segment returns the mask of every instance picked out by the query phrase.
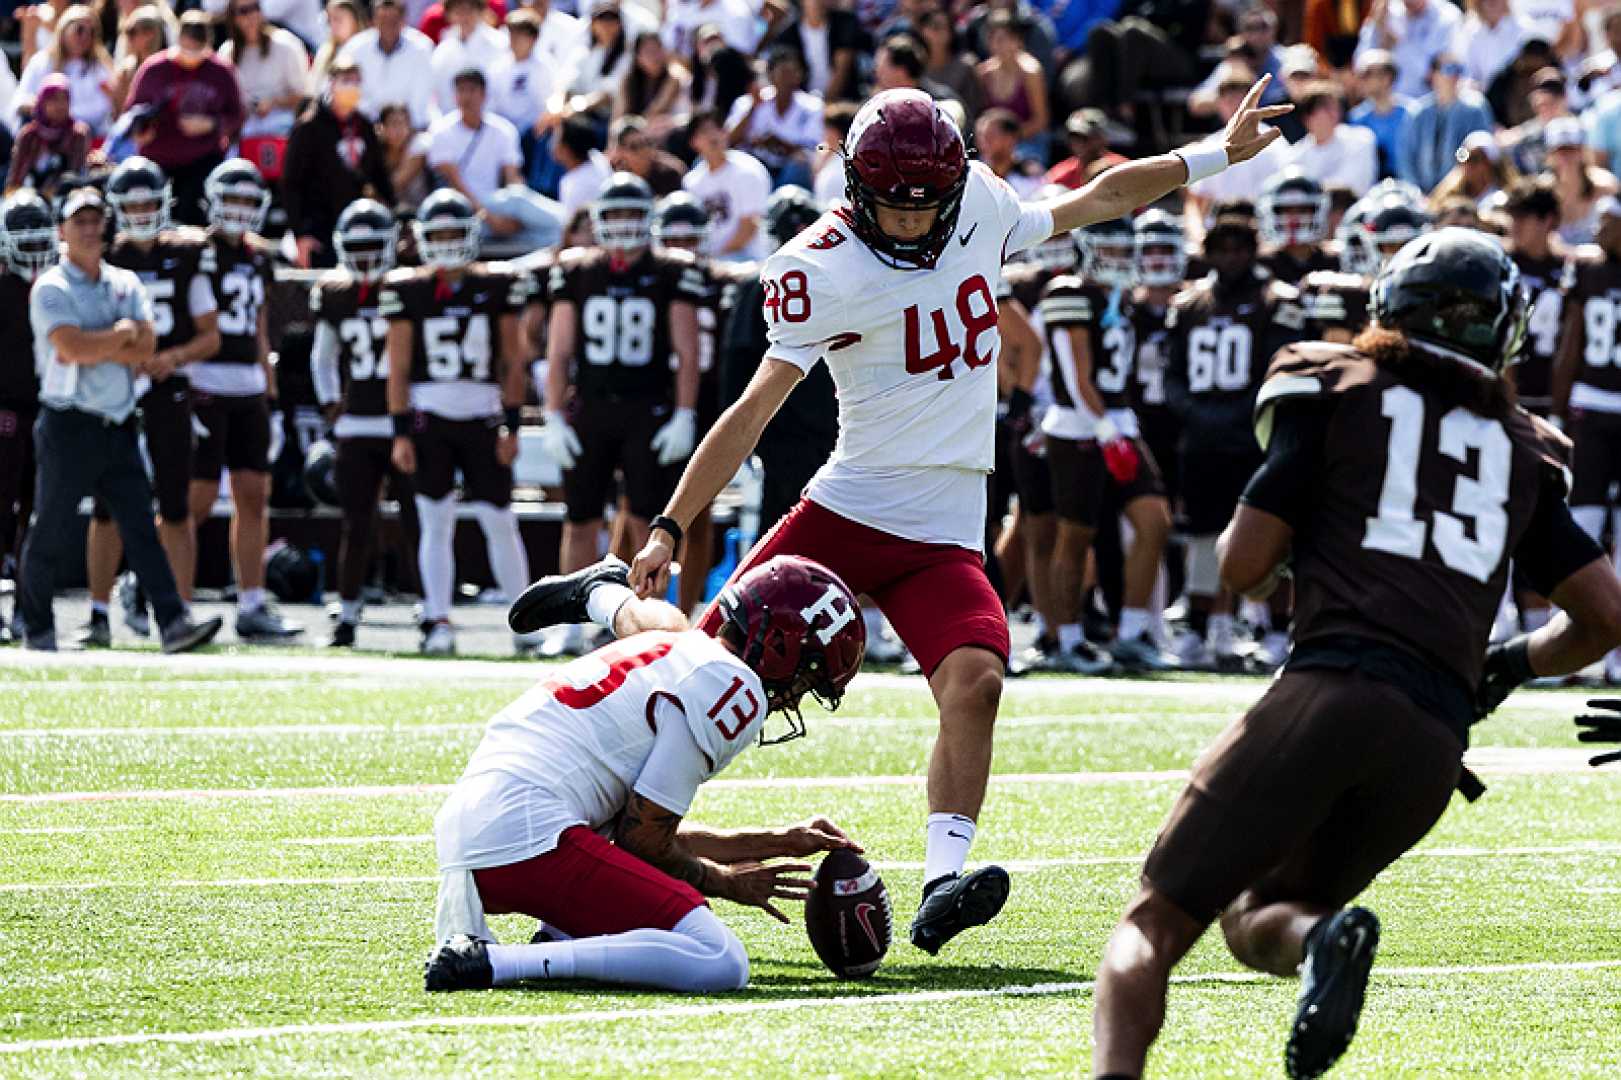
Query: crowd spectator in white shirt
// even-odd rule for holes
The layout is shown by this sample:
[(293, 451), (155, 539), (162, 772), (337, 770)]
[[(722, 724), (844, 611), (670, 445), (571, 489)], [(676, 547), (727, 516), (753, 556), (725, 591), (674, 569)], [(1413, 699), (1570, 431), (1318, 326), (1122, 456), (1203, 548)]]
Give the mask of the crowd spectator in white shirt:
[(765, 166), (749, 154), (728, 148), (725, 129), (714, 112), (696, 111), (688, 124), (688, 142), (699, 158), (683, 180), (683, 186), (709, 213), (710, 231), (702, 253), (727, 259), (761, 258), (765, 255), (760, 223), (771, 189), (771, 177)]
[(1378, 155), (1374, 133), (1366, 127), (1342, 123), (1342, 110), (1337, 88), (1333, 83), (1320, 82), (1309, 88), (1297, 103), (1306, 129), (1306, 135), (1287, 149), (1284, 160), (1325, 187), (1336, 184), (1346, 186), (1359, 198), (1378, 180)]
[(496, 61), (508, 54), (508, 44), (505, 33), (489, 25), (485, 18), (486, 0), (446, 0), (445, 7), (447, 26), (433, 52), (432, 69), (435, 107), (442, 113), (458, 109), (455, 81), (460, 73), (473, 69), (481, 71), (488, 86), (490, 73)]
[(362, 75), (362, 112), (378, 118), (387, 105), (402, 105), (407, 108), (413, 128), (424, 131), (433, 118), (433, 80), (428, 74), (432, 68), (434, 45), (424, 34), (407, 25), (407, 16), (401, 0), (374, 0), (372, 7), (374, 25), (351, 39), (340, 55), (354, 61)]
[(244, 137), (285, 135), (290, 132), (299, 106), (307, 95), (309, 59), (303, 43), (296, 35), (265, 21), (260, 0), (233, 0), (228, 9), (229, 39), (219, 52), (221, 60), (235, 67), (248, 115), (241, 130)]
[(1595, 101), (1607, 92), (1621, 87), (1621, 3), (1611, 3), (1600, 12), (1598, 31), (1594, 41), (1594, 50), (1580, 66), (1576, 88), (1579, 94), (1574, 104), (1584, 105)]
[(1470, 9), (1454, 36), (1450, 51), (1458, 56), (1466, 66), (1466, 76), (1483, 92), (1490, 86), (1493, 80), (1518, 54), (1528, 35), (1527, 29), (1510, 9), (1509, 0), (1470, 0)]
[(556, 202), (530, 189), (522, 180), (522, 154), (516, 129), (503, 117), (486, 112), (487, 86), (484, 74), (474, 67), (455, 75), (453, 82), (457, 109), (440, 117), (429, 131), (428, 165), (448, 184), (463, 192), (483, 214), (485, 234), (531, 250), (557, 243), (565, 216)]
[(554, 66), (537, 51), (541, 22), (534, 12), (520, 7), (509, 16), (506, 24), (511, 52), (496, 62), (491, 73), (490, 105), (493, 112), (511, 122), (519, 134), (526, 182), (536, 187), (538, 160), (549, 160), (545, 119), (547, 106), (553, 95), (557, 74)]
[(3, 102), (5, 115), (14, 131), (20, 127), (19, 117), (23, 107), (31, 105), (47, 77), (60, 72), (69, 84), (71, 118), (86, 125), (93, 136), (106, 134), (114, 113), (113, 103), (105, 87), (112, 82), (113, 72), (111, 57), (98, 38), (98, 27), (92, 10), (88, 6), (74, 5), (58, 15), (50, 45), (32, 56), (24, 67), (14, 92)]
[(493, 112), (509, 121), (520, 133), (533, 132), (538, 127), (553, 92), (556, 71), (537, 50), (541, 22), (532, 11), (520, 8), (509, 16), (506, 24), (510, 46), (508, 53), (496, 61), (492, 68), (490, 103)]
[(662, 29), (663, 38), (667, 48), (679, 55), (692, 55), (698, 28), (708, 24), (716, 25), (730, 46), (745, 54), (752, 54), (759, 42), (759, 20), (755, 8), (744, 0), (671, 0), (666, 6)]
[[(1561, 57), (1578, 58), (1583, 50), (1586, 35), (1577, 16), (1577, 0), (1513, 0), (1512, 9), (1519, 23), (1525, 28), (1527, 35), (1539, 37), (1553, 44)], [(1593, 8), (1584, 2), (1581, 7), (1588, 12)]]
[(613, 172), (607, 157), (595, 146), (595, 132), (587, 118), (576, 116), (564, 120), (555, 132), (551, 152), (558, 165), (564, 170), (558, 185), (560, 206), (565, 221), (572, 220), (574, 214), (594, 200), (603, 183)]
[(361, 0), (329, 0), (326, 10), (328, 35), (316, 51), (311, 61), (309, 91), (311, 95), (321, 95), (327, 83), (330, 69), (347, 44), (368, 27), (367, 11)]
[[(1256, 157), (1189, 185), (1185, 202), (1188, 228), (1193, 236), (1202, 236), (1205, 216), (1217, 203), (1235, 199), (1253, 200), (1258, 197), (1269, 178), (1286, 167), (1287, 146), (1279, 139), (1271, 143)], [(1219, 120), (1224, 125), (1237, 110), (1256, 78), (1251, 70), (1228, 60), (1218, 67), (1215, 104)]]
[(627, 28), (619, 0), (593, 0), (590, 11), (588, 50), (580, 59), (566, 87), (566, 104), (560, 115), (588, 114), (599, 132), (605, 132), (620, 87), (633, 61), (632, 35)]
[(768, 168), (776, 185), (793, 184), (808, 188), (813, 184), (811, 160), (821, 137), (822, 100), (800, 89), (805, 75), (801, 57), (794, 49), (780, 45), (771, 51), (768, 61), (768, 87), (755, 86), (749, 95), (736, 100), (726, 123), (730, 145), (749, 152)]
[[(293, 32), (309, 50), (315, 49), (326, 37), (326, 26), (322, 0), (263, 0), (263, 15), (267, 22), (274, 23)], [(202, 0), (201, 9), (217, 17), (226, 17), (230, 0)]]
[(1417, 98), (1427, 93), (1433, 59), (1448, 48), (1462, 21), (1460, 11), (1448, 0), (1375, 0), (1360, 31), (1357, 54), (1372, 49), (1388, 50), (1392, 55), (1397, 68), (1396, 93), (1411, 98)]
[(587, 26), (581, 19), (547, 0), (528, 0), (523, 8), (533, 13), (539, 21), (540, 28), (535, 51), (552, 67), (554, 79), (559, 79), (576, 65), (588, 46)]

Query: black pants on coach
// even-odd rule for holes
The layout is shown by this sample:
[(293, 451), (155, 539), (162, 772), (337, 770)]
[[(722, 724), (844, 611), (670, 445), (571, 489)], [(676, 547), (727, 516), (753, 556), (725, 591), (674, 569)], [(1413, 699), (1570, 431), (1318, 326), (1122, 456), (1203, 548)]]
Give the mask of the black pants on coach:
[(63, 554), (79, 546), (70, 542), (79, 526), (79, 504), (85, 495), (94, 495), (103, 502), (120, 532), (127, 560), (153, 604), (159, 627), (166, 627), (186, 612), (166, 555), (158, 540), (153, 515), (153, 495), (138, 448), (134, 416), (119, 425), (84, 411), (42, 407), (34, 429), (36, 468), (35, 519), (23, 549), (19, 607), (30, 640), (54, 631), (52, 600)]

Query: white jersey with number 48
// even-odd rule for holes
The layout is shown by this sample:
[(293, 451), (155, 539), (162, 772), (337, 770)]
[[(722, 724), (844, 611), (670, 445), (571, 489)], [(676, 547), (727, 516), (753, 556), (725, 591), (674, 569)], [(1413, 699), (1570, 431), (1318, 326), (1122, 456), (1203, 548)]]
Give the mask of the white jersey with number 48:
[(1012, 188), (982, 163), (973, 162), (954, 233), (932, 269), (900, 269), (886, 264), (854, 233), (848, 208), (833, 209), (768, 259), (761, 272), (769, 347), (766, 355), (807, 371), (825, 357), (838, 394), (840, 432), (832, 457), (809, 483), (807, 498), (845, 517), (904, 539), (982, 548), (987, 474), (995, 467), (994, 427), (997, 404), (996, 362), (1000, 348), (995, 291), (1006, 256), (1050, 237), (1052, 213), (1033, 204), (1022, 204)]

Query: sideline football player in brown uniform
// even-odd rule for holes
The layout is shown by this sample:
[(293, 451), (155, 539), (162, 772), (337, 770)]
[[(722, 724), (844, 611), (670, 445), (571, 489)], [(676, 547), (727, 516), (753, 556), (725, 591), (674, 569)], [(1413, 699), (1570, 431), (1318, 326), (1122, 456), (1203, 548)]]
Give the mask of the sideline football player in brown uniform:
[[(1110, 939), (1098, 975), (1093, 1069), (1098, 1077), (1136, 1077), (1162, 1024), (1170, 971), (1218, 916), (1232, 955), (1251, 968), (1283, 976), (1302, 970), (1302, 991), (1284, 1058), (1291, 1077), (1318, 1077), (1345, 1051), (1355, 1030), (1380, 931), (1372, 911), (1346, 905), (1434, 825), (1461, 779), (1468, 726), (1530, 677), (1578, 670), (1621, 640), (1621, 581), (1565, 508), (1563, 473), (1502, 374), (1524, 338), (1524, 301), (1516, 268), (1495, 240), (1469, 230), (1447, 229), (1414, 240), (1387, 265), (1373, 288), (1374, 325), (1351, 347), (1312, 343), (1280, 350), (1257, 399), (1256, 426), (1267, 455), (1221, 541), (1221, 576), (1234, 591), (1264, 595), (1291, 559), (1297, 598), (1294, 648), (1286, 668), (1258, 703), (1203, 754), (1144, 865), (1142, 887)], [(1512, 559), (1564, 612), (1541, 630), (1487, 651), (1487, 637)]]

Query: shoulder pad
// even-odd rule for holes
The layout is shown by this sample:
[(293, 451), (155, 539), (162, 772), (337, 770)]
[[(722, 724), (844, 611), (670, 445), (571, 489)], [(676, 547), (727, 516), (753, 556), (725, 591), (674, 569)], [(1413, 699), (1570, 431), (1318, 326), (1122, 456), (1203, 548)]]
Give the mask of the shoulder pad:
[(1378, 370), (1373, 360), (1349, 346), (1313, 342), (1286, 346), (1273, 357), (1255, 401), (1253, 415), (1256, 439), (1263, 451), (1269, 443), (1275, 405), (1286, 399), (1309, 397), (1322, 398), (1368, 384), (1377, 376)]
[(1062, 275), (1049, 281), (1042, 292), (1038, 307), (1043, 322), (1048, 325), (1091, 323), (1097, 315), (1095, 291), (1075, 275)]

